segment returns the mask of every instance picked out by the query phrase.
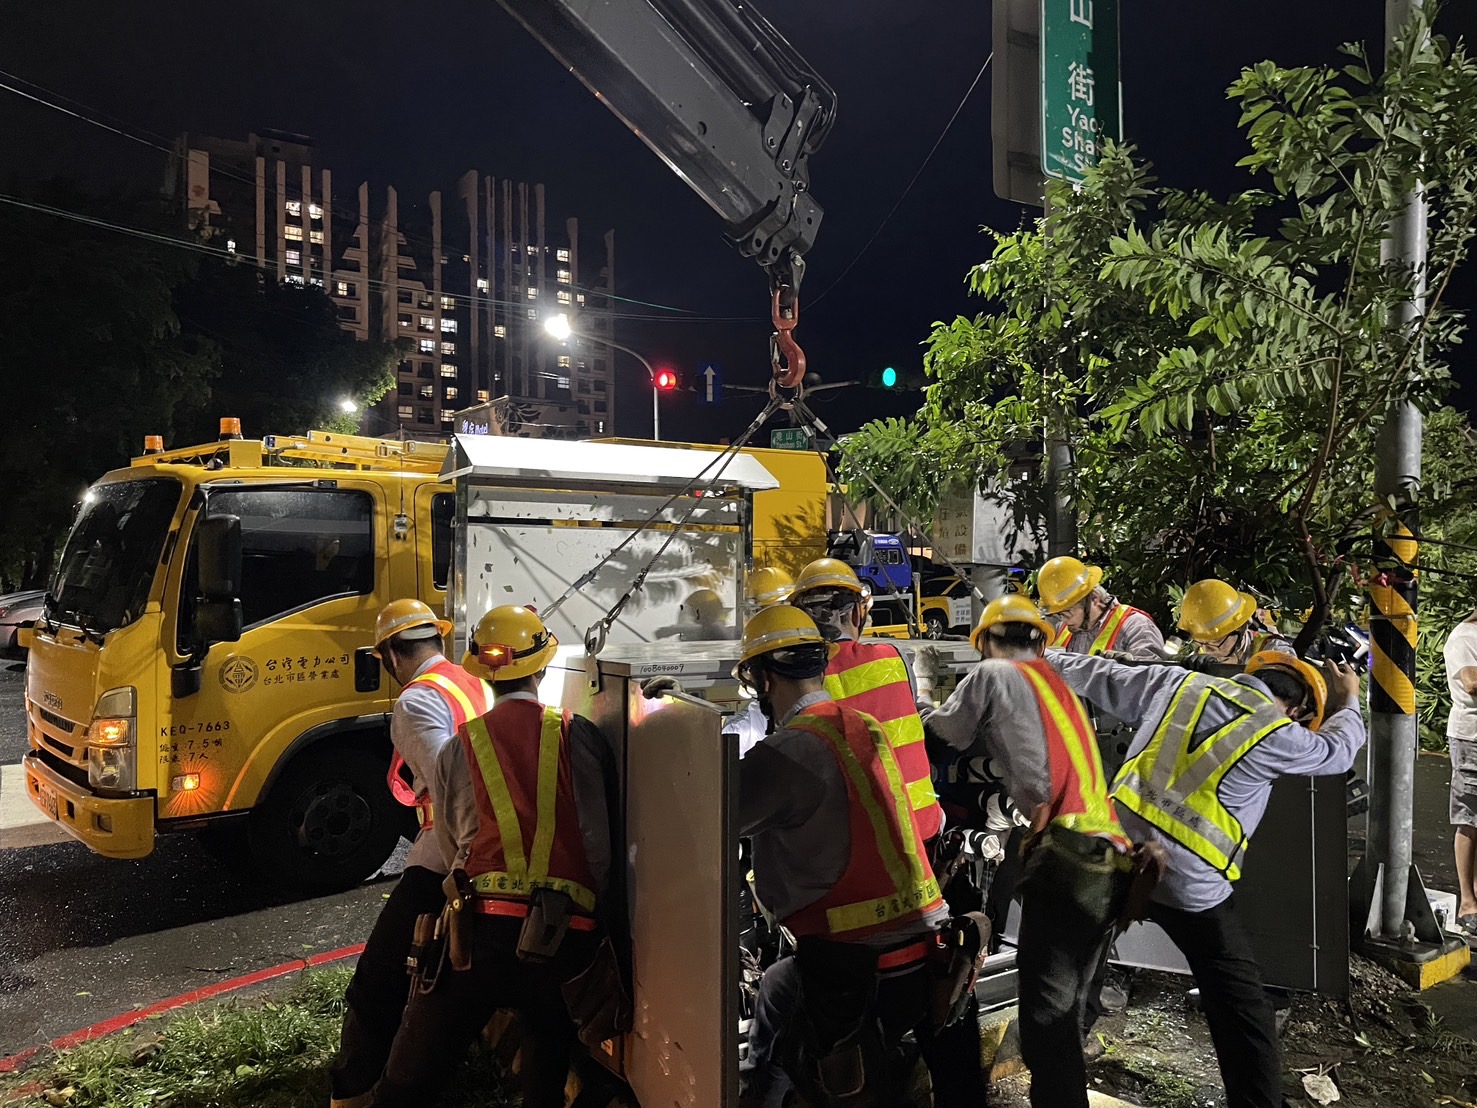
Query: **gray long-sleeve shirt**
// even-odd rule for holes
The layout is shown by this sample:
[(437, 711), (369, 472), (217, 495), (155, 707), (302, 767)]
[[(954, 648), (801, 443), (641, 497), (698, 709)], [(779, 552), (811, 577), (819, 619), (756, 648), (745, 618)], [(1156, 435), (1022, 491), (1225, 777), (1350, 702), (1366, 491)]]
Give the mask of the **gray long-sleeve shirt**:
[[(597, 901), (604, 899), (609, 889), (612, 860), (612, 840), (608, 791), (614, 775), (613, 757), (607, 742), (596, 726), (582, 716), (572, 717), (569, 734), (569, 756), (576, 807)], [(435, 830), (445, 837), (455, 867), (464, 867), (480, 826), (471, 775), (474, 770), (460, 740), (441, 747), (431, 779), (431, 792), (436, 811)], [(504, 700), (538, 700), (534, 694), (519, 692), (496, 698), (499, 704)]]
[[(777, 730), (752, 748), (740, 763), (739, 834), (753, 839), (755, 880), (760, 901), (779, 919), (786, 919), (825, 896), (843, 875), (851, 854), (848, 790), (835, 756), (820, 738), (789, 726), (796, 716), (811, 706), (831, 700), (830, 694), (819, 690), (801, 697), (787, 715), (777, 722)], [(921, 919), (858, 941), (870, 945), (887, 945), (911, 934), (930, 931), (948, 916), (943, 906)]]
[[(1250, 840), (1266, 810), (1273, 783), (1279, 776), (1341, 774), (1350, 768), (1366, 737), (1364, 719), (1353, 704), (1328, 717), (1317, 732), (1291, 722), (1264, 737), (1225, 774), (1218, 791), (1221, 803), (1239, 822)], [(1098, 657), (1057, 652), (1051, 660), (1067, 685), (1084, 699), (1138, 729), (1126, 755), (1130, 760), (1146, 748), (1169, 708), (1173, 695), (1189, 674), (1184, 668), (1158, 665), (1131, 666)], [(1153, 840), (1166, 846), (1171, 867), (1153, 897), (1168, 906), (1194, 912), (1208, 910), (1231, 895), (1231, 883), (1198, 856), (1121, 805), (1117, 811), (1128, 835), (1136, 841)], [(1238, 709), (1214, 695), (1206, 702), (1200, 730), (1213, 729), (1231, 721)], [(1253, 676), (1240, 675), (1218, 680), (1235, 681), (1270, 696), (1268, 688)]]
[[(439, 752), (455, 738), (454, 717), (442, 695), (426, 685), (408, 684), (396, 700), (391, 716), (390, 729), (392, 743), (412, 772), (416, 792), (428, 787)], [(455, 850), (447, 836), (437, 834), (434, 827), (419, 832), (407, 856), (406, 865), (423, 867), (440, 874), (448, 873)], [(416, 669), (412, 680), (446, 659), (438, 653)]]
[[(1164, 638), (1154, 619), (1136, 610), (1125, 618), (1112, 650), (1135, 660), (1155, 661), (1164, 659)], [(1108, 607), (1102, 620), (1092, 627), (1074, 631), (1065, 650), (1074, 654), (1086, 654), (1098, 637), (1103, 625), (1120, 601), (1110, 595), (1107, 599)]]

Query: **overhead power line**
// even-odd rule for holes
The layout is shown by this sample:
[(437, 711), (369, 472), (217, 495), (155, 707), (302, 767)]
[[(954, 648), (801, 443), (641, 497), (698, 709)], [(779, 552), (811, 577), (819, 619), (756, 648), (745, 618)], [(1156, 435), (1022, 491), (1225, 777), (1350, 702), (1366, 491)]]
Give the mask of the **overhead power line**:
[(851, 261), (823, 292), (805, 305), (811, 310), (841, 283), (871, 247), (903, 203), (939, 148), (994, 59), (992, 50), (935, 142), (902, 192), (864, 245)]

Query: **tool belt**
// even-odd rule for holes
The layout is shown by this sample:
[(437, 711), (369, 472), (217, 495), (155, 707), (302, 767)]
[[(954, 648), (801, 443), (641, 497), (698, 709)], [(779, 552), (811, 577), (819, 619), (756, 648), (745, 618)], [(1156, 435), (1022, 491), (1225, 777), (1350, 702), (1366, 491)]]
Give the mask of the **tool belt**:
[(989, 920), (981, 911), (950, 917), (938, 932), (929, 955), (933, 977), (928, 1018), (928, 1027), (936, 1033), (960, 1020), (969, 1009), (978, 975), (989, 952), (991, 931)]
[(1027, 896), (1033, 890), (1039, 890), (1059, 903), (1106, 927), (1118, 919), (1127, 900), (1131, 859), (1104, 839), (1052, 824), (1029, 835), (1023, 844), (1024, 865), (1020, 888)]

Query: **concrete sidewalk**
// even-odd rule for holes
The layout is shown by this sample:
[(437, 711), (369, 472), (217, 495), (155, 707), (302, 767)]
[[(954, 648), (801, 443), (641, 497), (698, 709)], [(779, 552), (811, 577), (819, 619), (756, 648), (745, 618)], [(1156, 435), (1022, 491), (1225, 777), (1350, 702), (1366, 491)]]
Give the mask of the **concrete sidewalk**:
[(24, 773), (19, 763), (0, 765), (0, 849), (11, 849), (44, 845), (70, 840), (70, 835), (46, 818), (27, 796)]

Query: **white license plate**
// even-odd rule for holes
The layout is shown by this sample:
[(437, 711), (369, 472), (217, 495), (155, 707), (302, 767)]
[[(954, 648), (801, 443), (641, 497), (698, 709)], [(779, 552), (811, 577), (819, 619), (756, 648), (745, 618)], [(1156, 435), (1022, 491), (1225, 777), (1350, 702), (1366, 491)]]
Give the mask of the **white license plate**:
[(58, 798), (55, 792), (42, 782), (37, 781), (37, 797), (40, 806), (45, 814), (54, 821), (59, 820), (59, 811)]

